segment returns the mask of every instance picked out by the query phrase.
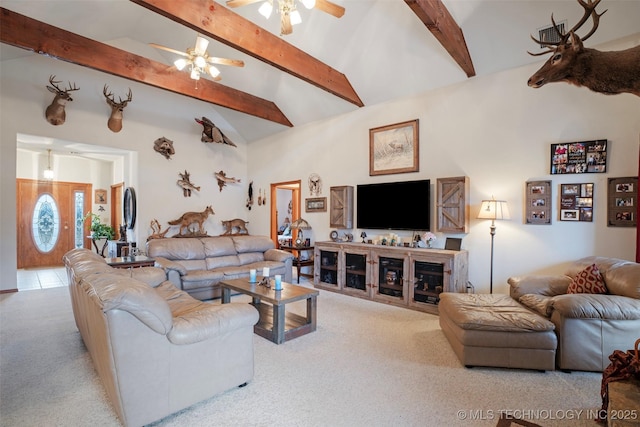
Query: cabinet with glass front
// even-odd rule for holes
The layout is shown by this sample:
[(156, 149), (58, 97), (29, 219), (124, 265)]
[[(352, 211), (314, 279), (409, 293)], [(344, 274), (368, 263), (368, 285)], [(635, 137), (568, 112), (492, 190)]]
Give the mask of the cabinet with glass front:
[(437, 314), (437, 306), (442, 292), (466, 292), (468, 276), (468, 252), (464, 250), (459, 251), (388, 246), (349, 242), (315, 242), (314, 286), (321, 288), (350, 295)]

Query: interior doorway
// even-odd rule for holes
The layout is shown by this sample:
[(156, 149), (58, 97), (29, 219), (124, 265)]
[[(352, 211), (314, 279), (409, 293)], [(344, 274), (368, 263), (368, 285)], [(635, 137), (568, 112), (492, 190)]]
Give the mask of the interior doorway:
[(286, 222), (291, 223), (300, 217), (300, 196), (301, 180), (272, 183), (271, 186), (271, 194), (270, 237), (276, 244), (279, 247), (282, 242), (290, 243), (295, 236), (280, 234), (286, 232)]

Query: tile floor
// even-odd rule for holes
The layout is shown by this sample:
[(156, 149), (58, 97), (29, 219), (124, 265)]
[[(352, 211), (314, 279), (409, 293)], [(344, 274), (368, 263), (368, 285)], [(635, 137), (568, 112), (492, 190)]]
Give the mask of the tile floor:
[(42, 289), (56, 287), (67, 286), (68, 282), (66, 270), (64, 267), (52, 267), (47, 268), (39, 268), (19, 269), (17, 272), (17, 287), (18, 291), (22, 291), (38, 289)]

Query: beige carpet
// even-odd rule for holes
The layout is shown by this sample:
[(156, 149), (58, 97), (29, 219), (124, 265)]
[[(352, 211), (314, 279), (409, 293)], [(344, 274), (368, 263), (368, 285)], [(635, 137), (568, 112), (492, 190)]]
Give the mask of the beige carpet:
[[(528, 416), (519, 418), (543, 426), (597, 426), (587, 412), (598, 410), (601, 374), (550, 372), (480, 368), (467, 369), (461, 366), (439, 328), (437, 316), (322, 291), (318, 300), (318, 331), (278, 346), (255, 335), (255, 378), (246, 387), (230, 390), (158, 422), (160, 426), (496, 426), (503, 411)], [(66, 287), (0, 295), (0, 426), (115, 426), (119, 424), (107, 400), (74, 323)], [(293, 310), (302, 314), (305, 306), (301, 302)]]

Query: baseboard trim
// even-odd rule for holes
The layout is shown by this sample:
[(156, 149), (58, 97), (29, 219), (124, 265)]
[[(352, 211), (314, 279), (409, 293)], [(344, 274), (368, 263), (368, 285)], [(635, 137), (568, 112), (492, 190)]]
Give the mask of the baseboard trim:
[(18, 292), (18, 289), (16, 288), (14, 289), (12, 289), (0, 290), (0, 294), (11, 293)]

